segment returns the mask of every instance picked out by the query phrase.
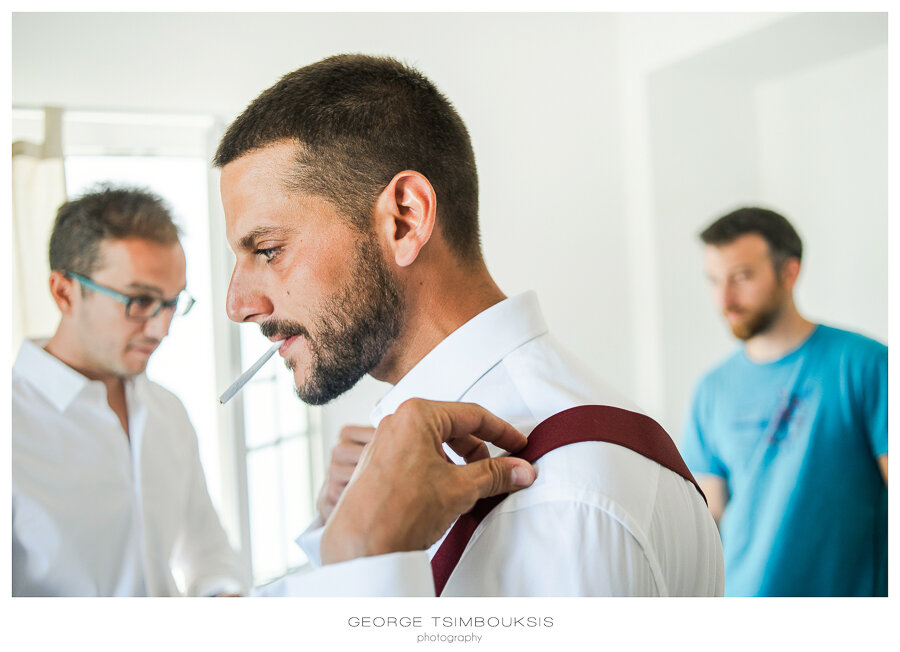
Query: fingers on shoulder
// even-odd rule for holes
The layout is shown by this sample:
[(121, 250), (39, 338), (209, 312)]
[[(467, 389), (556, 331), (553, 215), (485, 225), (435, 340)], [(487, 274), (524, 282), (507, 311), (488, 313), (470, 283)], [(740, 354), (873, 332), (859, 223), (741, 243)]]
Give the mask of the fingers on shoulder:
[(469, 504), (470, 508), (479, 499), (512, 492), (532, 484), (536, 476), (533, 467), (525, 461), (506, 457), (501, 457), (482, 460), (453, 469), (455, 483), (454, 492), (460, 502)]

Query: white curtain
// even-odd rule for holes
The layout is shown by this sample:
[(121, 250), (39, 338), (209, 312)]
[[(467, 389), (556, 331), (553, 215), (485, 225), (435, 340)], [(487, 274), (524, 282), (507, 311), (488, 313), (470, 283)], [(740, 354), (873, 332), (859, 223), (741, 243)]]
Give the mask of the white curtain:
[(44, 141), (41, 145), (22, 141), (12, 143), (12, 295), (13, 303), (12, 326), (12, 355), (14, 359), (22, 340), (31, 337), (45, 337), (53, 334), (60, 316), (50, 295), (48, 282), (49, 274), (48, 247), (50, 234), (57, 210), (66, 200), (64, 161), (62, 149), (62, 109), (47, 107), (44, 111)]

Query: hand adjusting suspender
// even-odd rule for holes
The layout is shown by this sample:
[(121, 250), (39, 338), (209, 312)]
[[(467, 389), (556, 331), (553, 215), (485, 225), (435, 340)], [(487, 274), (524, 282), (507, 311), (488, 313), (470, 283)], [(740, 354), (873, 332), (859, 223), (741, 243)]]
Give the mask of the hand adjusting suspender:
[[(626, 447), (676, 473), (692, 483), (706, 502), (705, 496), (680, 455), (672, 439), (658, 423), (645, 415), (612, 406), (586, 405), (567, 409), (544, 420), (533, 430), (524, 449), (514, 455), (533, 463), (545, 454), (559, 447), (574, 443), (593, 441), (606, 442)], [(440, 596), (448, 580), (477, 526), (508, 494), (479, 500), (471, 511), (461, 516), (453, 526), (432, 560), (436, 595)]]

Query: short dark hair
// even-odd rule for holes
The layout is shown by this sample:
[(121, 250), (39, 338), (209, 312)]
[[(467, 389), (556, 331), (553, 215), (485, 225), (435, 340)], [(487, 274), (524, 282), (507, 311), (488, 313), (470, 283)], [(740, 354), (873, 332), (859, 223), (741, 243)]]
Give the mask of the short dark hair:
[(287, 74), (257, 97), (228, 128), (214, 157), (214, 166), (221, 167), (251, 151), (287, 139), (297, 143), (296, 170), (287, 183), (291, 190), (313, 194), (332, 202), (356, 228), (369, 231), (375, 199), (397, 173), (409, 169), (421, 173), (431, 182), (438, 198), (439, 227), (451, 250), (460, 258), (470, 260), (481, 256), (478, 217), (478, 184), (474, 154), (467, 128), (450, 102), (421, 72), (392, 58), (349, 54), (330, 57)]
[(173, 220), (168, 206), (162, 198), (146, 189), (131, 187), (115, 187), (108, 184), (100, 184), (74, 200), (64, 203), (58, 210), (51, 234), (49, 246), (50, 270), (71, 272), (90, 277), (100, 264), (99, 248), (102, 241), (137, 238), (164, 244), (172, 244), (178, 241), (180, 230)]
[(700, 238), (707, 245), (719, 246), (729, 244), (741, 236), (749, 234), (757, 234), (767, 242), (774, 267), (778, 271), (789, 258), (796, 258), (802, 260), (803, 247), (801, 239), (794, 227), (785, 217), (775, 211), (758, 207), (743, 207), (719, 218), (701, 232)]

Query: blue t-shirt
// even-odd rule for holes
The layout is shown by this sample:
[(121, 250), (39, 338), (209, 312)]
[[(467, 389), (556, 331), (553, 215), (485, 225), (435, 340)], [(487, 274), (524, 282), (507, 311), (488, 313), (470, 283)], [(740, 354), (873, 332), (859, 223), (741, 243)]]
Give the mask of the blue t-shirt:
[(876, 458), (888, 452), (887, 421), (887, 346), (859, 334), (819, 325), (801, 346), (778, 361), (764, 364), (753, 363), (742, 349), (704, 377), (698, 385), (681, 444), (682, 455), (694, 474), (717, 474), (728, 482), (729, 502), (719, 523), (724, 553), (727, 596), (854, 596), (887, 594), (887, 489)]

